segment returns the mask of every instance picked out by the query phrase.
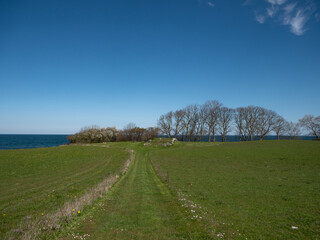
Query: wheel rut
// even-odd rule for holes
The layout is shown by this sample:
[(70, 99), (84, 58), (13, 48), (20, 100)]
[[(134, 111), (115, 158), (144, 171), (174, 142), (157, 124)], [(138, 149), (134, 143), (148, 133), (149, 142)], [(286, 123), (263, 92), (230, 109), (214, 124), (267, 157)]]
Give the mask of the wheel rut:
[(108, 194), (95, 205), (90, 212), (72, 231), (72, 238), (66, 237), (61, 239), (74, 239), (78, 237), (84, 239), (210, 239), (203, 229), (194, 221), (188, 218), (188, 215), (178, 202), (177, 198), (167, 185), (160, 180), (156, 174), (148, 155), (148, 151), (138, 147), (135, 151), (135, 156), (128, 170), (127, 174), (120, 179), (108, 193)]

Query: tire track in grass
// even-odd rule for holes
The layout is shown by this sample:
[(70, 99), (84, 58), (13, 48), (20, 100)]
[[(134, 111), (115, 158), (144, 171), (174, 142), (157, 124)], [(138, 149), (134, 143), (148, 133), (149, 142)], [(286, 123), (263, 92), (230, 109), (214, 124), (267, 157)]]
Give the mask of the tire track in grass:
[[(73, 201), (82, 196), (86, 191), (95, 186), (106, 177), (119, 171), (124, 163), (124, 157), (129, 154), (123, 152), (124, 148), (114, 148), (109, 150), (95, 147), (90, 148), (86, 147), (81, 148), (77, 147), (69, 146), (63, 149), (59, 147), (44, 149), (38, 149), (30, 151), (24, 150), (9, 151), (1, 152), (0, 161), (4, 163), (1, 178), (5, 180), (0, 183), (2, 192), (0, 199), (0, 208), (1, 212), (0, 227), (0, 240), (4, 237), (8, 231), (21, 231), (19, 227), (20, 222), (25, 222), (25, 218), (29, 220), (44, 215), (51, 214), (58, 209), (58, 205), (55, 195), (59, 196), (59, 204), (63, 204), (67, 201)], [(40, 165), (45, 162), (43, 159), (48, 160), (48, 164), (33, 171), (34, 178), (28, 177), (31, 173), (21, 169), (28, 169), (24, 163), (33, 159), (40, 159)], [(20, 163), (16, 170), (22, 174), (17, 180), (13, 178), (8, 177), (12, 163), (8, 164), (8, 159), (12, 158), (13, 162)], [(54, 174), (50, 166), (58, 165), (57, 174)], [(49, 174), (44, 174), (40, 170), (43, 170)], [(16, 191), (13, 195), (11, 190)], [(80, 166), (75, 165), (80, 162)], [(4, 185), (7, 181), (7, 186)]]
[(76, 200), (71, 202), (70, 201), (66, 202), (55, 212), (44, 217), (33, 219), (25, 219), (20, 225), (18, 229), (13, 229), (14, 231), (7, 232), (6, 239), (10, 240), (23, 239), (21, 240), (45, 239), (47, 238), (48, 232), (58, 230), (63, 225), (63, 221), (69, 222), (69, 219), (77, 214), (79, 215), (85, 205), (89, 205), (95, 200), (100, 197), (102, 197), (104, 193), (108, 192), (113, 185), (119, 178), (118, 174), (122, 174), (122, 175), (126, 173), (133, 158), (134, 153), (133, 150), (127, 150), (130, 154), (129, 159), (125, 163), (121, 171), (117, 174), (113, 174), (107, 177), (102, 181), (92, 188), (87, 190), (84, 195), (80, 197)]
[(127, 173), (111, 190), (106, 196), (95, 204), (82, 219), (74, 223), (62, 239), (213, 239), (197, 221), (190, 219), (190, 214), (186, 212), (170, 189), (157, 176), (149, 159), (147, 150), (137, 147), (135, 158), (130, 167)]

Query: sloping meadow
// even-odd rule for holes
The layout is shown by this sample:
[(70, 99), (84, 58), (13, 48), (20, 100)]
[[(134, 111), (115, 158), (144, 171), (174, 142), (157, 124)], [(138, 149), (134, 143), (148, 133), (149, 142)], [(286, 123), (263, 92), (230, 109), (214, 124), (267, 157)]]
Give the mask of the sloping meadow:
[(198, 143), (180, 143), (174, 147), (153, 150), (150, 154), (151, 160), (158, 174), (178, 194), (180, 203), (190, 212), (190, 218), (203, 223), (209, 232), (213, 233), (217, 238), (238, 239), (315, 239), (320, 236), (320, 200), (319, 196), (320, 190), (320, 142), (304, 141), (257, 141), (255, 142), (223, 143), (210, 144)]
[(33, 234), (37, 235), (42, 231), (49, 231), (54, 230), (59, 227), (59, 223), (68, 222), (70, 217), (81, 214), (81, 207), (92, 200), (112, 185), (127, 166), (131, 153), (120, 147), (110, 147), (101, 145), (99, 146), (65, 146), (50, 148), (45, 148), (22, 150), (10, 150), (0, 151), (0, 239), (8, 238), (15, 239), (19, 238), (30, 239), (34, 239)]

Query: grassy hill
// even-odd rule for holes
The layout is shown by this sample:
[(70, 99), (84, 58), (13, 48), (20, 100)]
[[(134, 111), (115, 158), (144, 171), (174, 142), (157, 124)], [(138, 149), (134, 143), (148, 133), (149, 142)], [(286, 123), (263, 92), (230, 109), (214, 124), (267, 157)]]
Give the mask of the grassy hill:
[(305, 141), (268, 141), (225, 143), (189, 143), (177, 142), (172, 146), (169, 139), (157, 139), (147, 143), (114, 143), (27, 150), (0, 151), (1, 175), (1, 185), (0, 205), (1, 215), (1, 234), (16, 228), (19, 222), (27, 216), (38, 216), (59, 210), (57, 203), (57, 197), (62, 204), (80, 197), (108, 176), (115, 174), (119, 174), (129, 156), (127, 149), (134, 149), (134, 158), (126, 174), (119, 178), (110, 190), (100, 198), (81, 207), (81, 214), (75, 214), (58, 230), (49, 231), (39, 239), (202, 239), (315, 239), (319, 236), (320, 216), (320, 147), (319, 142)]
[(56, 211), (67, 202), (73, 202), (82, 197), (88, 189), (93, 187), (107, 177), (113, 174), (119, 174), (125, 162), (129, 157), (129, 153), (120, 148), (112, 148), (88, 146), (66, 146), (62, 147), (46, 148), (20, 150), (8, 150), (0, 151), (0, 235), (0, 239), (4, 238), (6, 232), (11, 231), (15, 232), (16, 237), (23, 229), (19, 226), (21, 222), (31, 221), (36, 218), (45, 217), (49, 214)]
[(320, 200), (319, 196), (320, 190), (320, 142), (302, 141), (258, 141), (248, 142), (207, 144), (199, 143), (182, 144), (176, 148), (156, 150), (151, 153), (151, 159), (162, 178), (167, 181), (171, 188), (180, 193), (184, 203), (188, 206), (188, 201), (192, 201), (200, 207), (191, 207), (190, 211), (194, 210), (193, 216), (199, 221), (203, 221), (209, 231), (212, 231), (215, 235), (230, 239), (315, 239), (320, 236)]

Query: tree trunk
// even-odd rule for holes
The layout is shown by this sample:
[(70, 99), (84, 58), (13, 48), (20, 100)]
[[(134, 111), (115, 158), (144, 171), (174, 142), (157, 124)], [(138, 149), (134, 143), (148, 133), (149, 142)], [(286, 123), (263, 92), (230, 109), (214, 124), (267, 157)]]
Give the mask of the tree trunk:
[(202, 138), (202, 130), (199, 136), (198, 141), (201, 142)]
[(216, 142), (215, 131), (214, 127), (212, 131), (213, 135), (213, 142)]

